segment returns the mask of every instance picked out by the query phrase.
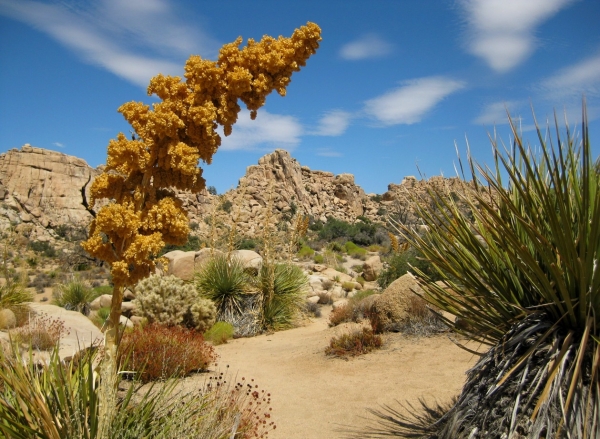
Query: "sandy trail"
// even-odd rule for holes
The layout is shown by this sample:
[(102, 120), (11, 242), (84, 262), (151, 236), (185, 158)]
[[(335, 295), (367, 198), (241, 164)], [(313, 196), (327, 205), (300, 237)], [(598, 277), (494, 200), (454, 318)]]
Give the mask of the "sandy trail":
[(388, 334), (382, 350), (346, 361), (325, 356), (324, 350), (333, 335), (349, 330), (348, 325), (328, 329), (327, 321), (330, 308), (323, 308), (323, 317), (314, 320), (308, 326), (256, 337), (233, 340), (216, 348), (219, 355), (219, 369), (229, 368), (237, 377), (254, 378), (261, 388), (272, 394), (273, 419), (278, 427), (268, 436), (274, 439), (301, 439), (342, 438), (348, 436), (340, 430), (367, 426), (373, 418), (365, 409), (387, 404), (397, 407), (396, 400), (417, 404), (419, 399), (443, 403), (458, 395), (465, 378), (465, 372), (476, 362), (476, 357), (458, 348), (444, 335), (429, 338), (409, 339), (400, 334)]

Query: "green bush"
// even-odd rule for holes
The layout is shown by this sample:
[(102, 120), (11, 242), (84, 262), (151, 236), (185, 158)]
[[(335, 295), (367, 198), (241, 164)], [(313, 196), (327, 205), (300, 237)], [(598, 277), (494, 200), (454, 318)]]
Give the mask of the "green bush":
[(298, 252), (298, 257), (302, 259), (308, 259), (312, 258), (315, 254), (315, 251), (311, 248), (305, 245), (303, 245)]
[(53, 296), (52, 303), (68, 310), (78, 311), (85, 315), (88, 315), (90, 311), (90, 304), (98, 295), (96, 291), (91, 288), (90, 284), (79, 276), (72, 276), (68, 282), (55, 285), (53, 289)]
[(276, 330), (287, 329), (293, 327), (305, 307), (305, 295), (308, 284), (308, 279), (301, 269), (297, 266), (290, 264), (278, 264), (272, 265), (264, 264), (259, 275), (259, 287), (263, 297), (262, 319), (264, 324), (265, 329)]
[(410, 271), (413, 273), (417, 271), (424, 273), (434, 282), (442, 278), (436, 271), (434, 267), (430, 262), (420, 255), (418, 251), (413, 248), (410, 248), (406, 251), (398, 254), (394, 254), (387, 259), (388, 267), (380, 272), (377, 281), (380, 288), (384, 289), (395, 280)]
[(199, 296), (194, 286), (174, 276), (167, 276), (153, 275), (137, 283), (135, 289), (136, 297), (133, 301), (136, 305), (140, 316), (147, 318), (149, 323), (158, 323), (168, 326), (181, 325), (201, 331), (211, 326), (216, 320), (216, 307), (211, 301)]
[(253, 238), (244, 237), (237, 243), (236, 248), (240, 250), (256, 250), (260, 245), (260, 240)]
[(47, 257), (51, 258), (56, 257), (57, 254), (55, 249), (49, 242), (45, 241), (33, 241), (28, 244), (28, 247), (37, 253), (40, 253)]
[(321, 254), (315, 254), (313, 258), (314, 263), (319, 264), (323, 264), (324, 260), (324, 256)]
[(177, 250), (184, 251), (196, 251), (200, 249), (202, 243), (199, 237), (195, 235), (190, 234), (186, 243), (182, 245), (167, 244), (160, 252), (159, 256), (162, 256), (167, 253), (173, 251)]
[(363, 248), (358, 246), (351, 241), (347, 241), (344, 246), (346, 253), (350, 256), (357, 259), (364, 259), (366, 256), (367, 250)]
[(215, 323), (212, 327), (207, 330), (204, 334), (205, 339), (212, 342), (214, 346), (226, 343), (233, 337), (234, 333), (234, 329), (233, 325), (227, 322), (220, 321)]

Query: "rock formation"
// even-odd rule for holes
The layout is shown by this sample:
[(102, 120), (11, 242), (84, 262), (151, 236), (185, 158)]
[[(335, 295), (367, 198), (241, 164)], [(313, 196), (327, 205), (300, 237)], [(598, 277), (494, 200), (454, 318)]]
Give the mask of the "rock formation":
[(82, 159), (57, 152), (25, 145), (20, 149), (12, 149), (0, 155), (0, 226), (4, 228), (11, 224), (21, 233), (33, 239), (47, 239), (53, 234), (49, 231), (62, 224), (72, 226), (76, 225), (87, 226), (91, 217), (82, 204), (82, 192), (86, 193), (92, 180), (99, 173)]

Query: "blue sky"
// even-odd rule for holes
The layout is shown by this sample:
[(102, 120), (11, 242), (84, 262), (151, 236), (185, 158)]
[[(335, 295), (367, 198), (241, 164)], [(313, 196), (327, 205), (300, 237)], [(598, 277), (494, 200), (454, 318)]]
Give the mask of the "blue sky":
[(322, 28), (322, 45), (303, 70), (294, 74), (285, 99), (273, 93), (254, 122), (244, 113), (203, 173), (208, 183), (222, 192), (234, 186), (250, 164), (275, 148), (285, 148), (303, 165), (336, 173), (350, 172), (367, 192), (383, 193), (389, 183), (399, 183), (405, 175), (435, 175), (454, 176), (455, 143), (464, 155), (467, 137), (473, 156), (482, 163), (491, 164), (489, 134), (495, 127), (501, 139), (510, 140), (505, 108), (518, 119), (526, 137), (535, 143), (530, 105), (543, 125), (556, 108), (562, 120), (565, 111), (572, 126), (581, 119), (581, 95), (586, 94), (595, 157), (600, 150), (600, 2), (596, 0), (398, 0), (260, 1), (110, 0), (82, 1), (0, 0), (0, 153), (27, 143), (84, 158), (93, 167), (105, 162), (107, 142), (120, 131), (128, 133), (130, 128), (116, 109), (126, 101), (157, 102), (145, 93), (149, 78), (158, 73), (181, 75), (185, 61), (192, 54), (215, 60), (220, 46), (238, 37), (259, 39), (263, 34), (290, 36), (294, 29), (312, 20)]

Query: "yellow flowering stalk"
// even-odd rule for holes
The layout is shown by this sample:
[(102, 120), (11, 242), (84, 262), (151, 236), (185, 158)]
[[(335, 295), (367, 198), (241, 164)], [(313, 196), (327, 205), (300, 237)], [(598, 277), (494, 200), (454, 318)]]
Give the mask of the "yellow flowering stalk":
[(295, 31), (290, 38), (264, 36), (260, 42), (249, 39), (245, 47), (240, 48), (241, 38), (222, 47), (217, 61), (204, 60), (199, 56), (190, 56), (185, 65), (185, 79), (159, 74), (150, 80), (148, 94), (158, 96), (162, 101), (151, 106), (138, 102), (127, 102), (118, 109), (136, 132), (131, 139), (121, 133), (109, 143), (107, 163), (103, 172), (91, 186), (90, 210), (99, 199), (109, 200), (91, 223), (89, 237), (82, 245), (91, 255), (110, 264), (114, 286), (109, 323), (105, 336), (107, 363), (115, 365), (117, 333), (124, 286), (133, 285), (153, 272), (156, 267), (158, 253), (167, 244), (183, 244), (189, 233), (187, 214), (179, 200), (175, 198), (172, 189), (187, 190), (198, 194), (205, 186), (199, 159), (208, 164), (222, 142), (216, 128), (221, 125), (226, 136), (230, 134), (241, 108), (237, 101), (242, 100), (254, 120), (258, 110), (265, 102), (266, 96), (274, 90), (284, 97), (292, 74), (300, 69), (319, 46), (321, 30), (315, 23), (308, 23)]

